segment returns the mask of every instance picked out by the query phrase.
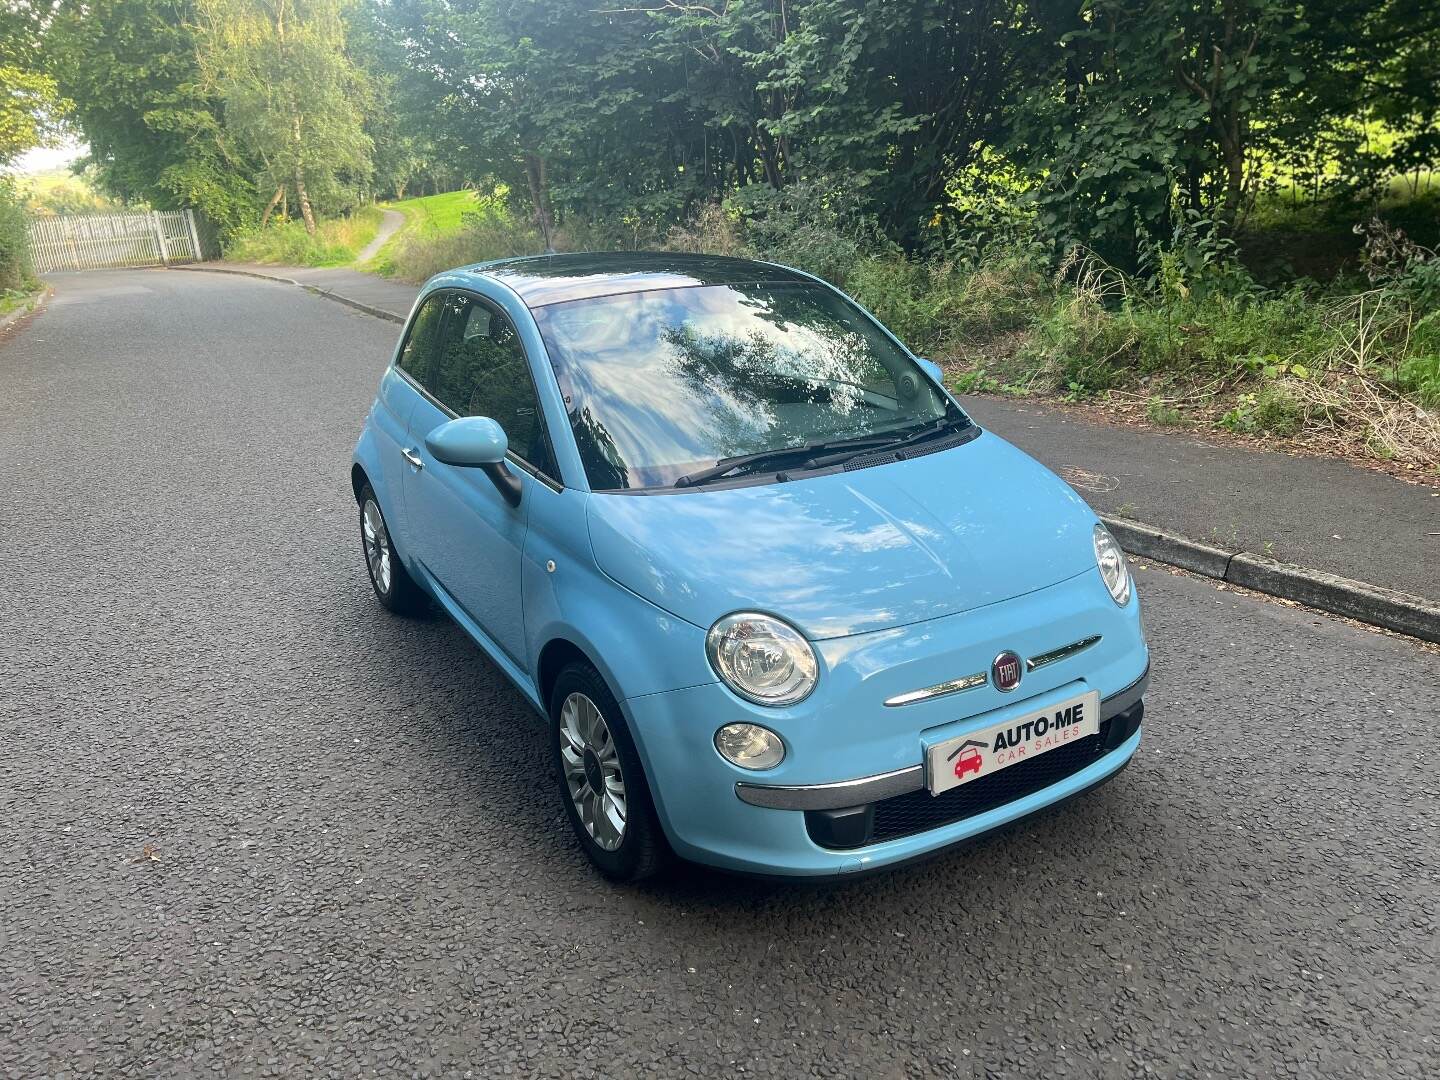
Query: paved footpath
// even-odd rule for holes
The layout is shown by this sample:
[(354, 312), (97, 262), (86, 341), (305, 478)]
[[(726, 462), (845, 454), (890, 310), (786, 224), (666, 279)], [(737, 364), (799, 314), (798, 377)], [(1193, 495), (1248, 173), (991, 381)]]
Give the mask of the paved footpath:
[(374, 257), (386, 243), (405, 223), (405, 215), (399, 211), (391, 210), (383, 210), (381, 223), (376, 235), (356, 256), (354, 262), (358, 265), (364, 264)]
[[(1209, 441), (1192, 433), (1166, 433), (1085, 419), (1073, 411), (973, 395), (963, 400), (976, 419), (1058, 471), (1102, 514), (1132, 520), (1231, 552), (1243, 551), (1425, 599), (1440, 606), (1440, 485), (1406, 482), (1338, 460), (1303, 457)], [(305, 269), (216, 262), (196, 268), (292, 279), (315, 291), (359, 301), (374, 312), (403, 322), (419, 287), (348, 269)]]
[(974, 846), (902, 872), (826, 889), (742, 881), (692, 868), (636, 889), (611, 888), (595, 876), (569, 838), (541, 729), (520, 697), (450, 621), (395, 619), (375, 603), (362, 566), (348, 455), (395, 339), (395, 327), (298, 290), (216, 275), (134, 270), (63, 276), (48, 308), (0, 340), (0, 542), (8, 556), (0, 619), (0, 1077), (877, 1077), (1281, 1077), (1434, 1078), (1440, 1032), (1440, 835), (1434, 825), (1440, 652), (1311, 612), (1217, 589), (1213, 582), (1136, 565), (1155, 668), (1141, 753), (1113, 784)]

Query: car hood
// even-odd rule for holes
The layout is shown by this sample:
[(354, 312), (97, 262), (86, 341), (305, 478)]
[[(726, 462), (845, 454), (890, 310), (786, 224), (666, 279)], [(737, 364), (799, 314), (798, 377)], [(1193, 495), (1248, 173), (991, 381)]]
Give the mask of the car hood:
[(987, 431), (965, 445), (910, 460), (782, 483), (651, 495), (595, 494), (588, 501), (589, 530), (598, 566), (614, 580), (672, 614), (703, 628), (735, 610), (758, 610), (782, 616), (815, 640), (878, 630), (965, 611), (1043, 588), (1095, 566), (1092, 538), (1095, 513), (1047, 468)]

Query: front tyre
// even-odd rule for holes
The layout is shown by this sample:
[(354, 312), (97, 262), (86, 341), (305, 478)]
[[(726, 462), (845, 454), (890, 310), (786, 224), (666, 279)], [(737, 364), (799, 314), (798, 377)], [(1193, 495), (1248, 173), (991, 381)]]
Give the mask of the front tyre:
[(563, 669), (555, 682), (550, 701), (552, 756), (565, 809), (580, 846), (595, 867), (612, 882), (635, 882), (657, 873), (667, 861), (668, 849), (654, 809), (644, 771), (618, 705), (599, 673), (589, 663), (575, 662)]
[(377, 598), (388, 609), (399, 614), (418, 615), (428, 611), (428, 598), (409, 574), (398, 557), (373, 488), (367, 483), (360, 492), (359, 498), (361, 542), (368, 573)]

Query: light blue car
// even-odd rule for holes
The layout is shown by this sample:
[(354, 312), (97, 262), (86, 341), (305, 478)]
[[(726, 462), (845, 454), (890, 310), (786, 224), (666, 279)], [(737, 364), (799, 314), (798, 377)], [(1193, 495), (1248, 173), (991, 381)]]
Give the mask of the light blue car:
[(802, 878), (839, 876), (904, 863), (976, 836), (1108, 780), (1137, 750), (1149, 664), (1137, 599), (1122, 552), (1089, 507), (1051, 472), (969, 418), (943, 388), (937, 366), (914, 356), (864, 310), (820, 279), (772, 264), (689, 254), (549, 255), (480, 265), (436, 276), (423, 288), (356, 447), (352, 474), (367, 565), (377, 598), (392, 611), (418, 613), (437, 603), (475, 639), (548, 724), (559, 793), (582, 849), (605, 876), (628, 882), (656, 872), (671, 854), (735, 872)]

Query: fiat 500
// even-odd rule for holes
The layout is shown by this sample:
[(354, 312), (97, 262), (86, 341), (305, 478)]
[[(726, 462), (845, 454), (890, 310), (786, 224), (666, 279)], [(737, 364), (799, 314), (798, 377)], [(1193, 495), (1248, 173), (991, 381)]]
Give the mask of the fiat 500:
[(1137, 751), (1149, 663), (1136, 594), (1121, 550), (1088, 506), (1054, 474), (969, 418), (945, 389), (937, 366), (917, 358), (867, 312), (823, 280), (777, 265), (701, 255), (542, 255), (442, 273), (423, 288), (357, 443), (352, 471), (365, 563), (381, 605), (408, 614), (439, 605), (470, 635), (549, 725), (553, 776), (580, 847), (606, 877), (631, 881), (655, 872), (671, 854), (734, 871), (800, 877), (836, 876), (902, 863), (983, 833), (1104, 782)]

